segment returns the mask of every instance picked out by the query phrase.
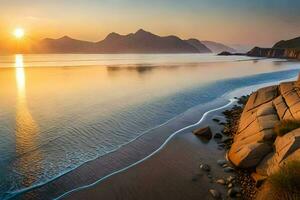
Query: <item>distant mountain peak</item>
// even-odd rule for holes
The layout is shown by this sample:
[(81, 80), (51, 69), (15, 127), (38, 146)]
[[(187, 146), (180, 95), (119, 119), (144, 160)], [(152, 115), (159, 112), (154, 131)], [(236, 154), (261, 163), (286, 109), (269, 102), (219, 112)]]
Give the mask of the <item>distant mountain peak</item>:
[(152, 33), (144, 30), (144, 29), (140, 29), (133, 35), (140, 36), (156, 36)]
[(109, 33), (105, 39), (114, 39), (120, 36), (121, 36), (121, 35), (115, 32), (110, 32), (112, 33)]
[(193, 38), (189, 39), (185, 41), (187, 42), (191, 45), (198, 49), (200, 52), (207, 53), (212, 53), (212, 51), (210, 49), (197, 39)]
[(58, 39), (63, 40), (74, 40), (72, 38), (66, 35), (60, 38)]
[(138, 29), (140, 30), (137, 30), (135, 34), (147, 33), (151, 33), (149, 32), (148, 32), (143, 29)]

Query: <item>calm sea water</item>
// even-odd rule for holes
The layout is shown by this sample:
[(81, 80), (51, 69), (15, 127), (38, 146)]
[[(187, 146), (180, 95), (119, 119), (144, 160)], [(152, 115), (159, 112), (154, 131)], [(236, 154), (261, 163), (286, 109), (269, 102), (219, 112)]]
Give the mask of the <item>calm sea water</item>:
[(8, 198), (13, 194), (46, 182), (67, 172), (90, 160), (108, 153), (131, 141), (153, 127), (157, 126), (195, 106), (210, 102), (233, 90), (252, 85), (287, 79), (297, 76), (300, 66), (299, 62), (282, 61), (274, 59), (254, 59), (247, 57), (218, 57), (210, 54), (198, 55), (188, 55), (22, 55), (0, 56), (0, 199)]

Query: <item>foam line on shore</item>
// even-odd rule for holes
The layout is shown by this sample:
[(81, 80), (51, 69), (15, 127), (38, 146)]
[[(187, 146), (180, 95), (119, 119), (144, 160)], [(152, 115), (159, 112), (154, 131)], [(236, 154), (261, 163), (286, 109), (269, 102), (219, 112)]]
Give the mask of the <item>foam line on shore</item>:
[(127, 167), (120, 169), (105, 176), (99, 179), (93, 183), (76, 188), (69, 191), (65, 193), (54, 199), (55, 200), (59, 200), (65, 197), (74, 192), (75, 192), (92, 187), (112, 176), (118, 174), (127, 170), (137, 165), (150, 158), (156, 154), (164, 148), (173, 137), (179, 133), (188, 129), (196, 126), (200, 124), (206, 117), (209, 114), (216, 111), (221, 110), (229, 106), (238, 100), (233, 99), (230, 99), (229, 101), (230, 102), (225, 105), (208, 111), (204, 113), (199, 121), (193, 124), (187, 126), (176, 131), (168, 137), (160, 147), (147, 156), (140, 160), (127, 166)]

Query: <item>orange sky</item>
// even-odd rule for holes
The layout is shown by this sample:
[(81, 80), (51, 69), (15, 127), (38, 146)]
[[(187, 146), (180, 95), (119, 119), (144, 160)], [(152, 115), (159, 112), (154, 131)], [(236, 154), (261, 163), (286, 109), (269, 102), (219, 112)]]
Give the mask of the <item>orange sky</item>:
[(93, 0), (85, 1), (81, 0), (65, 1), (54, 0), (50, 1), (42, 0), (38, 1), (28, 0), (11, 0), (1, 5), (0, 10), (1, 14), (0, 19), (0, 40), (5, 41), (11, 38), (13, 29), (19, 26), (23, 27), (26, 31), (28, 39), (39, 39), (47, 37), (57, 38), (65, 35), (84, 40), (98, 41), (103, 39), (109, 32), (117, 32), (123, 34), (134, 32), (140, 28), (147, 30), (160, 35), (167, 35), (174, 34), (185, 39), (194, 37), (203, 40), (210, 40), (222, 42), (226, 44), (235, 44), (269, 46), (279, 40), (292, 38), (300, 35), (300, 28), (297, 24), (300, 18), (299, 10), (300, 8), (300, 3), (297, 1), (286, 0), (287, 4), (283, 4), (281, 0), (256, 0), (249, 2), (242, 0), (239, 2), (231, 0), (216, 0), (212, 2), (208, 0), (188, 0), (184, 1), (174, 0), (156, 0), (152, 1), (140, 0)]

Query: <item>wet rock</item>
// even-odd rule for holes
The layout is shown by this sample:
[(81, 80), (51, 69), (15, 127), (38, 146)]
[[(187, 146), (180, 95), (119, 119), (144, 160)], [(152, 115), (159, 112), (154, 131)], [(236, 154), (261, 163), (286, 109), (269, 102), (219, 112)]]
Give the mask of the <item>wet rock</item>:
[(224, 172), (229, 173), (234, 171), (234, 168), (230, 167), (226, 167), (225, 169), (224, 167)]
[(253, 172), (251, 175), (252, 179), (255, 181), (255, 185), (256, 187), (260, 187), (262, 184), (267, 178), (267, 176), (263, 176), (257, 173)]
[(220, 120), (216, 118), (213, 118), (215, 119), (211, 119), (216, 122), (220, 122)]
[(229, 167), (227, 166), (229, 165), (225, 164), (221, 166), (224, 168)]
[(218, 191), (214, 189), (210, 189), (209, 191), (213, 198), (216, 199), (220, 199), (221, 197), (221, 193)]
[(206, 127), (204, 128), (200, 128), (193, 131), (193, 134), (207, 140), (210, 140), (212, 137), (212, 133), (210, 127)]
[(225, 160), (218, 160), (217, 163), (219, 166), (224, 166), (222, 165), (227, 164), (227, 161)]
[(218, 146), (220, 147), (224, 147), (227, 146), (223, 143), (219, 143)]
[(222, 134), (218, 133), (217, 132), (214, 136), (215, 139), (221, 139), (223, 137)]
[(222, 185), (223, 185), (227, 184), (226, 183), (224, 179), (219, 179), (215, 182)]
[(241, 192), (241, 189), (237, 187), (232, 187), (234, 188), (230, 188), (228, 191), (227, 195), (230, 197), (237, 197), (235, 196)]
[(227, 179), (227, 180), (230, 184), (234, 179), (235, 181), (235, 177), (231, 176), (230, 175)]
[(204, 171), (208, 172), (212, 169), (211, 168), (209, 165), (205, 164), (201, 164), (200, 166), (200, 170), (201, 169)]

